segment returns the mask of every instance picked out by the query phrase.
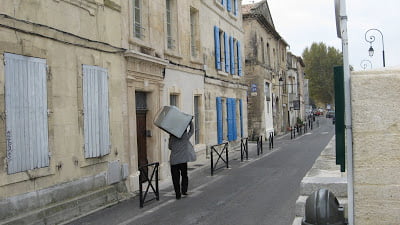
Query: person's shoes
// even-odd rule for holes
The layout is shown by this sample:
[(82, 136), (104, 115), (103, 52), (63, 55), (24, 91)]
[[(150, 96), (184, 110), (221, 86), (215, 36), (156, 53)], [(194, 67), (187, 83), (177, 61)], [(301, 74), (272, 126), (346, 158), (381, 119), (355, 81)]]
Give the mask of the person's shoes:
[(178, 200), (181, 199), (181, 195), (179, 194), (180, 195), (176, 195), (176, 199)]
[(187, 197), (189, 194), (186, 192), (184, 192), (182, 193), (183, 197)]

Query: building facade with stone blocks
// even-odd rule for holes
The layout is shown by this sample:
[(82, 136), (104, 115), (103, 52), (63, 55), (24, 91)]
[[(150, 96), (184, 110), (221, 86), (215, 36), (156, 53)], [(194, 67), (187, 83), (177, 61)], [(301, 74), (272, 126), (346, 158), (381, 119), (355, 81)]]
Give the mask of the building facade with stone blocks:
[(207, 147), (228, 141), (233, 146), (237, 145), (242, 137), (247, 137), (247, 87), (244, 80), (245, 75), (244, 66), (244, 46), (243, 42), (244, 32), (242, 28), (242, 16), (240, 8), (241, 4), (241, 0), (201, 0), (200, 13), (200, 18), (208, 18), (200, 23), (201, 59), (204, 65), (204, 108), (205, 118), (204, 125), (206, 132), (205, 136)]
[(267, 137), (272, 132), (277, 134), (285, 132), (283, 123), (287, 123), (287, 113), (283, 113), (287, 106), (283, 107), (285, 103), (283, 99), (287, 99), (286, 95), (287, 91), (285, 84), (286, 78), (286, 48), (288, 45), (275, 29), (267, 1), (261, 1), (261, 2), (242, 6), (243, 18), (243, 25), (245, 32), (245, 64), (246, 82), (248, 86), (248, 130), (249, 136), (255, 138), (259, 136)]
[[(205, 155), (207, 147), (226, 140), (237, 141), (242, 128), (246, 129), (246, 87), (241, 81), (244, 74), (241, 70), (242, 60), (241, 55), (242, 49), (240, 45), (243, 35), (241, 15), (239, 9), (241, 2), (237, 0), (197, 0), (187, 1), (167, 0), (147, 1), (135, 0), (121, 3), (125, 21), (124, 25), (130, 28), (123, 31), (123, 46), (128, 49), (125, 55), (127, 62), (127, 70), (126, 75), (128, 84), (127, 91), (128, 104), (127, 127), (129, 137), (126, 144), (130, 158), (130, 185), (134, 191), (139, 178), (135, 171), (138, 166), (153, 162), (160, 162), (160, 179), (166, 179), (169, 175), (169, 155), (168, 142), (169, 134), (156, 127), (153, 123), (158, 111), (165, 105), (174, 105), (184, 112), (194, 116), (193, 120), (195, 132), (191, 140), (198, 155)], [(214, 54), (218, 46), (218, 58)], [(220, 65), (216, 67), (217, 58)], [(229, 64), (233, 66), (226, 69)]]
[(289, 122), (288, 126), (291, 127), (295, 126), (297, 122), (297, 118), (301, 119), (304, 123), (305, 119), (304, 83), (304, 63), (301, 57), (296, 56), (289, 52), (287, 54), (287, 65), (286, 82), (288, 95), (287, 110), (287, 114), (289, 118)]
[[(0, 73), (1, 87), (0, 109), (2, 117), (0, 124), (0, 198), (1, 205), (0, 223), (16, 216), (22, 217), (26, 213), (72, 198), (91, 190), (101, 190), (120, 182), (126, 188), (123, 181), (127, 176), (129, 164), (129, 154), (125, 141), (126, 136), (125, 121), (127, 117), (127, 102), (126, 69), (122, 39), (121, 6), (119, 0), (111, 0), (81, 1), (67, 0), (25, 1), (12, 0), (1, 2), (0, 13)], [(110, 203), (105, 200), (104, 204)]]
[(400, 110), (398, 106), (400, 95), (398, 88), (400, 84), (400, 67), (371, 70), (359, 71), (351, 73), (351, 93), (352, 115), (353, 153), (353, 173), (354, 201), (354, 224), (363, 224), (367, 225), (378, 224), (387, 225), (398, 224), (400, 220), (400, 181), (398, 178), (400, 175), (400, 120), (399, 116)]

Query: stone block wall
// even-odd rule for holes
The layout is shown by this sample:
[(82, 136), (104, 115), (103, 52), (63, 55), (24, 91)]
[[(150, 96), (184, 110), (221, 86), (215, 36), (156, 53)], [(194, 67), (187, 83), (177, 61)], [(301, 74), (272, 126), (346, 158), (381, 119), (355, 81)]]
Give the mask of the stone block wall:
[(388, 225), (400, 223), (400, 119), (400, 93), (399, 89), (400, 83), (400, 68), (387, 69), (368, 71), (353, 72), (351, 76), (352, 113), (353, 131), (354, 182), (354, 202), (355, 224), (360, 224), (364, 225), (373, 224)]

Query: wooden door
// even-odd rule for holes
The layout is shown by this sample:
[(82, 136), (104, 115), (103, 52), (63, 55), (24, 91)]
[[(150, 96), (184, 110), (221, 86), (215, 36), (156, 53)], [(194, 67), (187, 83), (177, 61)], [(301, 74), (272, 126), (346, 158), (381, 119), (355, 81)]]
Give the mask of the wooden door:
[(137, 136), (138, 154), (138, 163), (139, 167), (148, 164), (147, 156), (147, 152), (146, 133), (146, 111), (142, 110), (144, 111), (137, 111), (137, 116), (136, 114), (137, 122)]

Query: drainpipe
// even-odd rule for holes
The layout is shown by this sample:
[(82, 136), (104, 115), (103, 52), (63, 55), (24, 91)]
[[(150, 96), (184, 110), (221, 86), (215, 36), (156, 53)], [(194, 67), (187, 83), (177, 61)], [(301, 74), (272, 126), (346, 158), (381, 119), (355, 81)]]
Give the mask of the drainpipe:
[(341, 38), (342, 40), (343, 62), (344, 75), (345, 109), (345, 133), (346, 137), (347, 159), (347, 175), (348, 209), (348, 225), (354, 225), (354, 188), (353, 184), (354, 172), (353, 163), (352, 128), (352, 118), (351, 97), (351, 93), (350, 86), (351, 82), (350, 75), (349, 59), (348, 52), (348, 40), (347, 25), (346, 4), (346, 0), (335, 0), (335, 6), (340, 9), (339, 13)]

